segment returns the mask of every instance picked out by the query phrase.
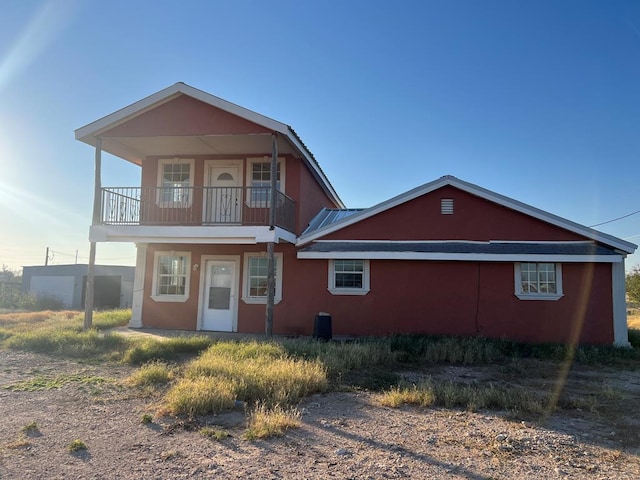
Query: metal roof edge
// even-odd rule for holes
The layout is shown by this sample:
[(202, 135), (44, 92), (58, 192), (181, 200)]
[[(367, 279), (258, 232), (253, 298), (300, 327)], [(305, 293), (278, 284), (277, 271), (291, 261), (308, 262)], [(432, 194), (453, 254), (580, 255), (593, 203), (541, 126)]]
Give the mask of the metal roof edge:
[(446, 186), (451, 186), (527, 215), (610, 246), (617, 248), (628, 254), (632, 253), (637, 249), (637, 245), (579, 224), (505, 196), (462, 180), (450, 175), (447, 175), (417, 187), (371, 207), (335, 223), (319, 229), (307, 236), (301, 234), (295, 246), (302, 246), (316, 239), (351, 225), (406, 202)]
[(283, 123), (193, 87), (182, 82), (178, 82), (170, 86), (99, 119), (75, 130), (75, 139), (95, 147), (95, 137), (106, 130), (114, 127), (128, 119), (133, 118), (146, 112), (183, 94), (262, 126), (285, 136), (300, 152), (319, 180), (326, 192), (339, 208), (344, 208), (344, 204), (326, 176), (314, 156), (291, 127)]
[(193, 87), (182, 82), (178, 82), (170, 86), (131, 104), (80, 128), (74, 131), (76, 139), (87, 143), (87, 137), (95, 136), (105, 130), (113, 127), (129, 118), (133, 118), (182, 94), (186, 95), (260, 125), (271, 130), (286, 134), (288, 127), (283, 123)]

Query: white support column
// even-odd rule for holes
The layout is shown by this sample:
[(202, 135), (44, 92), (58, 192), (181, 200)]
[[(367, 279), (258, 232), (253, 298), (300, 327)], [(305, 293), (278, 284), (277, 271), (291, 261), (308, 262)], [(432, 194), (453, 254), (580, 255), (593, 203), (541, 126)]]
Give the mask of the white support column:
[(135, 328), (142, 328), (142, 306), (144, 298), (144, 284), (146, 268), (146, 257), (148, 244), (144, 243), (136, 244), (137, 252), (133, 291), (132, 308), (132, 316), (128, 327)]
[(626, 289), (625, 266), (624, 259), (620, 262), (612, 263), (612, 291), (613, 313), (614, 345), (622, 347), (629, 347), (627, 321), (626, 298)]

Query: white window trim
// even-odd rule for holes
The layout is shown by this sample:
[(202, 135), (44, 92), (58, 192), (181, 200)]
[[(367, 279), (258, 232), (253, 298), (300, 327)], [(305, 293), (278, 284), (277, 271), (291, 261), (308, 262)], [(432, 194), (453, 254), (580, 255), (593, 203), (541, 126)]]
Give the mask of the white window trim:
[[(151, 299), (157, 302), (174, 302), (178, 303), (180, 302), (185, 303), (189, 298), (190, 285), (191, 267), (191, 252), (183, 251), (156, 251), (154, 254), (154, 261)], [(159, 257), (164, 255), (179, 256), (185, 256), (187, 260), (186, 270), (185, 291), (184, 295), (157, 295)]]
[(521, 300), (539, 300), (554, 301), (558, 300), (564, 296), (562, 284), (562, 264), (554, 262), (523, 262), (526, 263), (555, 263), (556, 285), (557, 293), (531, 293), (522, 291), (521, 268), (521, 262), (516, 262), (514, 265), (514, 277), (515, 291), (514, 295)]
[(363, 260), (363, 284), (362, 288), (337, 288), (335, 285), (335, 260), (329, 260), (328, 277), (328, 291), (333, 295), (345, 295), (360, 296), (368, 294), (370, 290), (370, 263), (368, 259), (356, 259), (359, 260)]
[(171, 164), (190, 164), (189, 188), (193, 188), (194, 184), (195, 167), (195, 163), (194, 159), (185, 159), (174, 157), (176, 158), (167, 158), (158, 160), (157, 184), (156, 204), (162, 208), (186, 208), (191, 207), (193, 199), (193, 195), (190, 195), (188, 202), (184, 203), (170, 202), (162, 202), (162, 193), (164, 165)]
[[(245, 184), (247, 188), (246, 197), (246, 204), (252, 208), (269, 208), (269, 201), (252, 202), (251, 197), (252, 178), (253, 166), (254, 163), (271, 163), (271, 156), (264, 156), (262, 157), (257, 157), (247, 158), (247, 166), (245, 176)], [(286, 190), (285, 186), (286, 174), (286, 163), (284, 157), (278, 157), (276, 162), (280, 164), (280, 186), (279, 191), (285, 194)]]
[[(243, 260), (242, 296), (241, 299), (245, 304), (267, 304), (267, 297), (253, 297), (249, 295), (249, 258), (256, 257), (267, 258), (267, 252), (245, 252)], [(277, 304), (282, 300), (282, 288), (283, 266), (283, 253), (275, 253), (276, 267), (276, 285), (274, 303)]]

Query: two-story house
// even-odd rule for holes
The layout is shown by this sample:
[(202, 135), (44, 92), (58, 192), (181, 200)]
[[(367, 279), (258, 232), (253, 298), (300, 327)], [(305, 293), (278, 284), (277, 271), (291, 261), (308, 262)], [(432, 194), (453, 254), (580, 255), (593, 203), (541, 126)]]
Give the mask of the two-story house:
[[(533, 342), (570, 342), (627, 344), (624, 259), (637, 246), (451, 177), (443, 177), (368, 209), (346, 209), (312, 154), (291, 127), (181, 83), (176, 84), (77, 130), (75, 138), (96, 147), (96, 207), (90, 233), (90, 242), (133, 242), (138, 247), (131, 326), (254, 333), (263, 332), (272, 308), (274, 334), (311, 335), (314, 316), (320, 311), (332, 314), (334, 335), (382, 335), (398, 333), (432, 333), (504, 337)], [(103, 150), (141, 167), (141, 186), (101, 187), (99, 157)]]

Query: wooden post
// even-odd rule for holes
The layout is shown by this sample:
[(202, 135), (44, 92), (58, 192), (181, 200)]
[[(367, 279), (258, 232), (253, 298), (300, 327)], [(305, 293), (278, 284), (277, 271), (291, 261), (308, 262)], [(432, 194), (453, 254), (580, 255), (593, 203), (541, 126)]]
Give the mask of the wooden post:
[(271, 338), (273, 333), (273, 311), (275, 300), (275, 263), (274, 242), (268, 242), (267, 247), (268, 262), (267, 283), (267, 297), (265, 325), (265, 334), (267, 338)]
[[(94, 301), (95, 258), (96, 256), (96, 242), (91, 240), (90, 245), (89, 262), (87, 274), (85, 297), (84, 331), (92, 328), (92, 324)], [(100, 223), (101, 209), (101, 164), (102, 142), (101, 138), (96, 137), (95, 156), (94, 196), (92, 221), (92, 225), (96, 225)]]
[[(268, 267), (267, 276), (267, 300), (265, 316), (265, 334), (267, 338), (271, 338), (273, 333), (273, 312), (275, 300), (275, 243), (272, 241), (267, 244)], [(278, 153), (276, 132), (272, 134), (271, 180), (270, 195), (270, 209), (269, 213), (270, 223), (270, 230), (274, 231), (276, 222), (276, 209), (277, 165), (277, 159)]]

